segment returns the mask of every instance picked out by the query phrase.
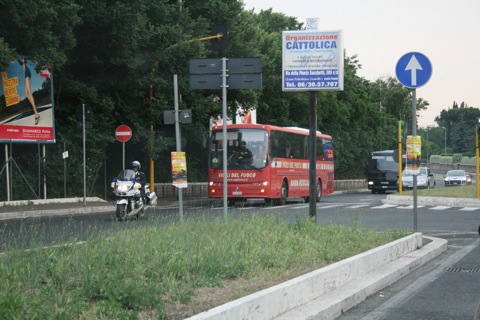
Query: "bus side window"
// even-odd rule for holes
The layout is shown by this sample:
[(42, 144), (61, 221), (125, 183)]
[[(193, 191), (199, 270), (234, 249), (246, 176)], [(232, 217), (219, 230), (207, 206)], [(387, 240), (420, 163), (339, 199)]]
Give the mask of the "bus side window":
[(274, 158), (278, 156), (277, 154), (278, 146), (278, 142), (274, 139), (271, 138), (270, 141), (270, 152), (271, 158)]
[(317, 138), (316, 141), (316, 156), (317, 160), (325, 160), (326, 158), (326, 157), (323, 145), (323, 138)]

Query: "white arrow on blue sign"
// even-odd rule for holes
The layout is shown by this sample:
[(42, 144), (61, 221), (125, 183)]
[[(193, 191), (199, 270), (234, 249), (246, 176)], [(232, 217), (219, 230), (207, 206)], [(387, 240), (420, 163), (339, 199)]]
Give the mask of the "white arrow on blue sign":
[(432, 66), (429, 60), (426, 56), (421, 53), (417, 52), (411, 52), (402, 56), (397, 63), (396, 68), (396, 76), (400, 83), (409, 88), (415, 89), (422, 86), (428, 82), (431, 76), (432, 72)]

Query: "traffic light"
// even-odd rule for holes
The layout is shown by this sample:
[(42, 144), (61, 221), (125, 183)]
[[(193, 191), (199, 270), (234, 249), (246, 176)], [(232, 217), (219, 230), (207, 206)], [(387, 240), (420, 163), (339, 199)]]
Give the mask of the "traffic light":
[(479, 132), (480, 134), (480, 118), (477, 118), (476, 120), (476, 124), (477, 132)]
[(221, 51), (226, 49), (228, 42), (228, 29), (227, 25), (215, 25), (217, 26), (213, 26), (211, 31), (211, 35), (221, 35), (221, 37), (217, 39), (212, 39), (210, 43), (210, 45), (212, 50)]

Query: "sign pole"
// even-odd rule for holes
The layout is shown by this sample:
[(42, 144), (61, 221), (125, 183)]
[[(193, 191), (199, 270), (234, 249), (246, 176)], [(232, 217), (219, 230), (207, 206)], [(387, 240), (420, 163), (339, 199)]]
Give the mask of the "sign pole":
[[(413, 203), (414, 225), (414, 231), (417, 232), (417, 219), (418, 215), (417, 208), (417, 174), (413, 174)], [(414, 138), (417, 134), (416, 123), (416, 89), (413, 89), (412, 92), (412, 135)], [(408, 161), (408, 156), (407, 159)]]
[(122, 166), (123, 168), (121, 169), (125, 170), (125, 142), (122, 142)]
[[(220, 59), (192, 59), (189, 61), (190, 69), (190, 89), (211, 89), (216, 90), (221, 86), (222, 90), (223, 144), (223, 208), (225, 221), (228, 219), (228, 190), (227, 179), (228, 175), (227, 168), (227, 100), (227, 88), (234, 89), (261, 89), (261, 58), (233, 58), (229, 59), (225, 57)], [(227, 83), (227, 75), (228, 77), (228, 86)]]
[(398, 144), (397, 148), (398, 152), (398, 162), (399, 182), (398, 180), (399, 186), (399, 192), (401, 196), (403, 192), (402, 173), (403, 166), (402, 163), (402, 156), (403, 158), (402, 151), (402, 120), (398, 120), (397, 124)]
[[(401, 57), (397, 63), (395, 69), (397, 78), (401, 84), (408, 88), (412, 89), (412, 139), (417, 135), (416, 122), (416, 88), (421, 87), (429, 81), (432, 73), (432, 66), (430, 61), (424, 54), (417, 52), (409, 52)], [(414, 231), (417, 232), (417, 174), (413, 174), (413, 195)], [(408, 166), (408, 154), (407, 156), (407, 168)]]
[[(317, 196), (316, 165), (316, 138), (317, 124), (316, 101), (316, 91), (310, 91), (310, 107), (309, 111), (310, 115), (309, 124), (309, 140), (308, 144), (309, 156), (309, 212), (310, 219), (311, 218), (315, 217), (315, 222), (317, 225), (317, 217), (316, 202)], [(319, 185), (318, 187), (320, 188), (323, 186)]]
[[(176, 148), (177, 152), (181, 152), (181, 144), (180, 131), (179, 112), (178, 89), (178, 83), (177, 76), (175, 73), (173, 77), (174, 87), (174, 100), (175, 118), (175, 122), (176, 144)], [(182, 188), (177, 188), (178, 192), (179, 200), (179, 209), (180, 221), (183, 221), (183, 197)]]
[(227, 86), (226, 82), (227, 72), (227, 59), (222, 57), (222, 115), (223, 119), (222, 123), (223, 127), (222, 126), (223, 136), (223, 206), (224, 218), (226, 222), (228, 219), (228, 214), (227, 205), (228, 207), (227, 194), (228, 189), (227, 182), (228, 184), (227, 178), (228, 174), (227, 169)]
[(64, 141), (63, 145), (64, 143), (64, 152), (63, 156), (64, 164), (64, 198), (66, 198), (66, 156), (65, 158), (66, 146)]
[(83, 203), (85, 207), (86, 205), (86, 146), (85, 148), (86, 145), (85, 140), (86, 140), (85, 136), (86, 132), (85, 129), (85, 104), (82, 104), (82, 121), (83, 141), (83, 172), (84, 188), (84, 192)]
[(476, 198), (480, 198), (480, 189), (479, 187), (480, 183), (479, 174), (479, 136), (478, 132), (479, 130), (479, 126), (480, 118), (477, 118), (477, 123), (475, 126), (475, 132), (476, 150), (475, 165), (476, 169), (475, 173), (476, 197)]

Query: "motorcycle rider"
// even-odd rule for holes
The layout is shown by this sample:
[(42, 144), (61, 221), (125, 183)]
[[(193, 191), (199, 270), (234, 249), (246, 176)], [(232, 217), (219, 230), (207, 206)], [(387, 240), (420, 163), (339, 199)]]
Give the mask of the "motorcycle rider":
[(145, 175), (141, 170), (140, 172), (141, 166), (140, 162), (135, 160), (135, 161), (132, 162), (130, 166), (135, 173), (136, 177), (136, 181), (141, 184), (141, 188), (140, 191), (142, 199), (144, 204), (146, 204), (145, 197), (145, 189), (146, 179)]

